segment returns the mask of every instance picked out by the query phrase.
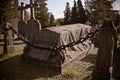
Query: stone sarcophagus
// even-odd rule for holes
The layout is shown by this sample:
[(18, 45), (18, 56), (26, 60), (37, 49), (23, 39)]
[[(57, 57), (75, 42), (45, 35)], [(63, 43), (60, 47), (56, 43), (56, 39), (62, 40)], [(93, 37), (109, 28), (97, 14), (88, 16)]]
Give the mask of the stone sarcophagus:
[[(32, 1), (34, 0), (30, 0), (30, 4), (27, 4), (25, 7), (23, 2), (22, 2), (20, 7), (19, 5), (19, 10), (21, 10), (21, 19), (18, 23), (18, 31), (22, 36), (27, 38), (30, 42), (31, 43), (39, 46), (48, 47), (55, 47), (68, 44), (72, 42), (75, 42), (79, 40), (79, 39), (84, 37), (90, 32), (91, 26), (89, 26), (81, 24), (68, 25), (56, 27), (52, 27), (44, 29), (41, 30), (41, 26), (39, 22), (39, 21), (36, 20), (34, 16), (34, 7), (37, 5)], [(36, 48), (29, 45), (26, 45), (23, 52), (22, 58), (25, 59), (37, 62), (40, 64), (49, 66), (49, 68), (53, 68), (52, 69), (57, 71), (55, 72), (61, 73), (66, 70), (67, 67), (71, 65), (78, 60), (82, 58), (88, 54), (92, 47), (92, 44), (90, 40), (89, 39), (84, 42), (73, 46), (72, 47), (68, 47), (64, 49), (58, 50), (45, 50)], [(24, 9), (27, 9), (30, 8), (31, 15), (30, 16), (30, 20), (26, 21), (24, 19)]]
[[(61, 73), (65, 71), (68, 66), (72, 65), (72, 64), (78, 60), (79, 60), (86, 56), (92, 48), (93, 46), (90, 40), (89, 39), (84, 42), (73, 46), (74, 47), (68, 47), (64, 49), (55, 51), (45, 50), (35, 48), (28, 45), (24, 48), (24, 52), (22, 56), (24, 59), (33, 60), (31, 61), (36, 61), (40, 64), (44, 65), (46, 64), (54, 70), (55, 70), (59, 73)], [(72, 25), (68, 25), (56, 27), (52, 27), (40, 30), (39, 32), (33, 33), (29, 36), (30, 41), (34, 44), (39, 45), (45, 46), (48, 47), (54, 47), (68, 44), (69, 43), (76, 41), (83, 37), (84, 37), (90, 32), (91, 28), (91, 26), (80, 24), (74, 24)]]

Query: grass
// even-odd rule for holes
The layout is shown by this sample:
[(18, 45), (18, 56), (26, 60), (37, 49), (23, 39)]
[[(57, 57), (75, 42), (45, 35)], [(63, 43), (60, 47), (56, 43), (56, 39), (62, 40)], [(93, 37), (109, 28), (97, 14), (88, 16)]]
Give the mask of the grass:
[[(9, 54), (3, 55), (5, 56), (0, 57), (0, 79), (7, 80), (32, 80), (38, 78), (46, 78), (46, 73), (45, 70), (47, 69), (43, 68), (39, 68), (41, 67), (35, 65), (34, 63), (28, 62), (24, 62), (21, 58), (22, 51), (25, 45), (16, 45), (15, 48), (15, 53)], [(52, 75), (48, 74), (47, 75), (51, 76)], [(51, 72), (46, 72), (49, 73)]]
[(79, 75), (77, 71), (73, 69), (68, 69), (68, 70), (64, 75), (65, 77), (72, 78), (77, 77), (75, 78), (79, 77)]
[(0, 72), (2, 72), (1, 76), (0, 76), (2, 79), (9, 80), (29, 80), (27, 79), (32, 80), (33, 80), (33, 79), (41, 77), (45, 77), (44, 69), (40, 68), (38, 67), (40, 66), (35, 66), (34, 64), (26, 63), (27, 62), (22, 62), (21, 57), (20, 55), (13, 57), (1, 62), (0, 66), (1, 66)]

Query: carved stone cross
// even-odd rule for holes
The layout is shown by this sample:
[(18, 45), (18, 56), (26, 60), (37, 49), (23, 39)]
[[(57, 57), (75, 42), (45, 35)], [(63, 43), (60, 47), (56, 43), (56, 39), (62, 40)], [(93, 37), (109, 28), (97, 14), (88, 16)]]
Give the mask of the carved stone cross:
[(18, 31), (22, 36), (26, 37), (26, 33), (25, 32), (27, 28), (26, 29), (27, 23), (24, 19), (24, 10), (28, 8), (26, 7), (25, 7), (23, 2), (21, 2), (21, 7), (20, 5), (18, 9), (21, 11), (21, 18), (18, 23)]
[[(25, 37), (27, 37), (31, 42), (35, 42), (32, 40), (34, 40), (33, 36), (36, 36), (34, 35), (39, 33), (39, 30), (41, 30), (41, 26), (38, 20), (35, 19), (34, 8), (36, 5), (33, 1), (34, 0), (30, 0), (30, 4), (26, 4), (25, 7), (23, 2), (22, 1), (20, 8), (19, 6), (19, 10), (21, 10), (21, 19), (18, 24), (18, 29), (19, 33)], [(26, 21), (24, 19), (24, 10), (30, 8), (30, 20)]]
[(21, 2), (21, 6), (19, 6), (19, 10), (21, 11), (21, 20), (24, 20), (24, 10), (30, 8), (31, 18), (31, 19), (35, 19), (34, 12), (34, 7), (36, 6), (33, 1), (34, 0), (30, 0), (30, 4), (26, 4), (26, 5), (25, 7), (23, 2)]
[(23, 22), (24, 18), (24, 8), (25, 10), (24, 4), (25, 3), (21, 2), (21, 7), (20, 5), (18, 9), (21, 11), (21, 19)]
[(35, 19), (34, 13), (34, 9), (35, 5), (33, 2), (33, 0), (30, 0), (30, 7), (31, 15), (31, 19)]

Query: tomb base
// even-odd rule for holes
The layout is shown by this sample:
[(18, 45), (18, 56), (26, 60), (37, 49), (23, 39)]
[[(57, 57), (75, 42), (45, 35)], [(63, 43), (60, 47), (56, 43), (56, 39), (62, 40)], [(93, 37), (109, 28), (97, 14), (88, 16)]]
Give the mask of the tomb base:
[[(57, 55), (45, 54), (44, 50), (43, 53), (44, 51), (43, 55), (42, 52), (40, 56), (40, 53), (41, 51), (38, 49), (37, 49), (30, 47), (26, 46), (26, 48), (24, 50), (24, 54), (22, 56), (23, 59), (28, 61), (30, 62), (37, 63), (40, 67), (44, 67), (48, 66), (48, 69), (54, 71), (56, 73), (61, 74), (67, 70), (67, 69), (71, 67), (78, 61), (82, 59), (88, 55), (91, 51), (93, 49), (94, 45), (92, 44), (93, 45), (89, 45), (88, 48), (87, 46), (85, 50), (81, 51), (71, 51), (71, 53), (69, 54), (73, 55), (75, 55), (70, 58), (66, 58), (67, 57), (69, 56), (65, 54), (62, 54), (65, 56), (62, 56), (62, 55), (58, 53)], [(65, 57), (66, 59), (64, 59)]]

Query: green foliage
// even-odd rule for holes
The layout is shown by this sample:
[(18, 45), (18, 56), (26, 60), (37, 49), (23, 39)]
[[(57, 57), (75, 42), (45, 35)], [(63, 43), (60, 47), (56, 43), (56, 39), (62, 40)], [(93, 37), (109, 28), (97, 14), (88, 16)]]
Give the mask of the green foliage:
[(105, 18), (110, 18), (111, 20), (112, 16), (112, 10), (111, 12), (112, 7), (112, 3), (116, 0), (91, 0), (85, 4), (88, 6), (86, 7), (87, 9), (86, 8), (88, 19), (89, 17), (89, 21), (93, 24), (96, 24), (100, 22), (100, 21), (103, 22), (103, 20), (107, 19)]
[(55, 26), (55, 19), (53, 14), (51, 14), (50, 19), (50, 26)]
[(37, 3), (38, 1), (38, 6), (36, 6), (35, 11), (35, 15), (36, 19), (38, 19), (40, 21), (42, 29), (43, 28), (44, 28), (48, 27), (49, 23), (48, 19), (49, 21), (49, 17), (48, 8), (46, 7), (47, 3), (45, 2), (48, 0), (38, 0)]
[(82, 4), (81, 0), (78, 0), (77, 3), (77, 9), (78, 21), (80, 23), (84, 23), (82, 24), (86, 23), (87, 19), (86, 14), (85, 16), (85, 11)]
[(80, 23), (84, 23), (82, 24), (86, 23), (87, 19), (84, 8), (83, 7), (81, 0), (78, 0), (76, 4), (76, 1), (74, 0), (74, 5), (70, 11), (70, 7), (68, 2), (67, 1), (66, 6), (64, 13), (64, 24), (71, 24)]
[(0, 0), (0, 25), (4, 24), (6, 22), (11, 22), (9, 21), (13, 18), (17, 18), (21, 15), (20, 14), (17, 8), (18, 6), (18, 0)]
[(71, 18), (70, 13), (70, 6), (68, 2), (66, 2), (66, 7), (64, 13), (64, 24), (70, 24), (70, 16)]
[(71, 23), (74, 24), (78, 22), (78, 16), (77, 12), (76, 1), (74, 0), (74, 6), (72, 7), (71, 16)]
[(65, 80), (76, 80), (77, 77), (78, 79), (79, 75), (75, 70), (71, 69), (70, 68), (67, 72), (62, 75), (64, 79), (65, 77)]
[(56, 24), (59, 26), (60, 25), (64, 25), (64, 19), (63, 18), (59, 18), (56, 20)]

